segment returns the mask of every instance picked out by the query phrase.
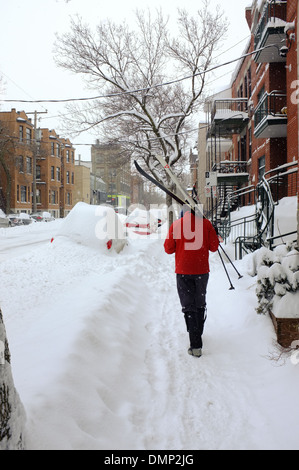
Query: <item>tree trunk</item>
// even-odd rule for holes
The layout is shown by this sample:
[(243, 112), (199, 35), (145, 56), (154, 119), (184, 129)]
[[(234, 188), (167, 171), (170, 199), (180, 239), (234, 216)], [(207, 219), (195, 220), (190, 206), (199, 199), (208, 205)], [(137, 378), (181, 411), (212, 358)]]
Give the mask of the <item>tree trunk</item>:
[(0, 450), (25, 450), (24, 440), (25, 414), (24, 409), (14, 385), (10, 362), (10, 354), (2, 313), (0, 309)]

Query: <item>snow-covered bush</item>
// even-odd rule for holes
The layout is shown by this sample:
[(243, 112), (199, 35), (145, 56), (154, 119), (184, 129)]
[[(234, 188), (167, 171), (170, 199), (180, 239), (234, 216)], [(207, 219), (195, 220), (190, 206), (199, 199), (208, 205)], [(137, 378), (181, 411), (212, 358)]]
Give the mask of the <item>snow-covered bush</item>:
[(259, 304), (257, 310), (258, 314), (264, 314), (272, 311), (276, 317), (289, 318), (299, 315), (298, 309), (299, 293), (299, 252), (297, 247), (293, 244), (290, 244), (278, 247), (272, 252), (265, 248), (258, 250), (254, 256), (254, 268), (258, 277), (257, 294)]
[(0, 450), (24, 450), (24, 439), (25, 413), (24, 409), (14, 385), (11, 369), (10, 358), (10, 354), (2, 314), (0, 309)]

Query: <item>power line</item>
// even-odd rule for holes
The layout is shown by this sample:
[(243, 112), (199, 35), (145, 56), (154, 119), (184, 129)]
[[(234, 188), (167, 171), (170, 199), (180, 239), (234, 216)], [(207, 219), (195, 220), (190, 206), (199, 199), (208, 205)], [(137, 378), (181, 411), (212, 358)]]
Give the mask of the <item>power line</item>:
[(184, 77), (159, 84), (146, 87), (134, 90), (123, 91), (121, 92), (95, 96), (93, 97), (86, 97), (76, 98), (49, 100), (27, 100), (5, 99), (1, 99), (2, 102), (6, 102), (31, 103), (62, 103), (84, 101), (90, 101), (104, 98), (110, 98), (118, 96), (129, 95), (134, 93), (138, 93), (152, 89), (159, 88), (166, 86), (172, 85), (189, 79), (194, 77), (201, 76), (228, 65), (246, 58), (264, 50), (269, 48), (276, 47), (277, 49), (277, 45), (273, 44), (271, 45), (265, 46), (252, 52), (243, 55), (237, 58), (224, 63), (213, 67), (203, 72), (199, 72), (193, 75)]

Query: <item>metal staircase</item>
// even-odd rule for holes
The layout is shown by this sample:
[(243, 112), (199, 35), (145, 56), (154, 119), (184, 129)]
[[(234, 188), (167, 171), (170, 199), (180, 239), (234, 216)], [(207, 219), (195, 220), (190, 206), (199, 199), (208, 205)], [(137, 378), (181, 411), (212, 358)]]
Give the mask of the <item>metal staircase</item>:
[[(279, 199), (285, 196), (285, 191), (286, 185), (283, 178), (288, 178), (288, 184), (293, 184), (297, 187), (298, 167), (296, 161), (292, 164), (284, 165), (265, 174), (256, 188), (252, 186), (233, 192), (231, 187), (225, 192), (219, 193), (221, 197), (216, 209), (214, 220), (217, 219), (217, 224), (219, 232), (226, 243), (229, 241), (235, 243), (235, 259), (241, 259), (245, 255), (258, 249), (265, 246), (271, 249), (275, 246), (275, 240), (284, 236), (297, 234), (297, 232), (288, 233), (278, 237), (274, 237), (274, 224), (275, 208), (278, 203)], [(249, 193), (254, 194), (255, 208), (255, 213), (249, 216), (231, 220), (231, 212), (235, 210), (236, 206), (236, 202)], [(290, 183), (290, 176), (296, 180)], [(222, 197), (226, 199), (225, 203)]]

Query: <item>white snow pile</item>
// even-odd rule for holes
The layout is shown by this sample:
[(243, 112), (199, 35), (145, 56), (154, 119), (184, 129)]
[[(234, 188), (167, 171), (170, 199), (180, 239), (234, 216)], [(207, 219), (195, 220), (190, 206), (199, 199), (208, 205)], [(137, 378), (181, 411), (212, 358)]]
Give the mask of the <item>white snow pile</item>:
[(112, 249), (119, 253), (124, 247), (126, 243), (126, 239), (123, 226), (115, 211), (111, 207), (103, 206), (94, 206), (79, 202), (72, 210), (65, 220), (57, 235), (60, 236), (65, 236), (73, 240), (86, 246), (92, 247), (102, 251), (106, 251)]
[[(95, 224), (101, 219), (97, 215), (91, 224), (89, 209), (80, 206), (64, 223), (43, 224), (48, 233), (48, 243), (34, 246), (35, 228), (19, 227), (19, 238), (32, 236), (31, 242), (17, 255), (0, 263), (0, 301), (10, 347), (15, 385), (26, 411), (26, 445), (28, 450), (200, 450), (299, 449), (299, 407), (298, 396), (299, 382), (298, 365), (288, 359), (282, 368), (268, 358), (275, 349), (275, 332), (269, 316), (256, 314), (257, 301), (256, 292), (257, 277), (248, 274), (252, 263), (252, 254), (235, 264), (244, 277), (240, 281), (228, 262), (227, 267), (236, 289), (232, 292), (218, 253), (211, 255), (210, 262), (211, 272), (208, 290), (208, 315), (204, 338), (204, 355), (199, 361), (187, 355), (188, 337), (177, 294), (174, 270), (174, 257), (164, 254), (163, 239), (142, 237), (129, 241), (120, 253), (106, 248), (106, 238), (99, 240), (94, 233)], [(17, 231), (0, 233), (0, 243), (9, 245), (10, 233), (17, 237)], [(234, 247), (227, 244), (224, 248), (232, 258)], [(73, 216), (77, 212), (79, 220)]]

